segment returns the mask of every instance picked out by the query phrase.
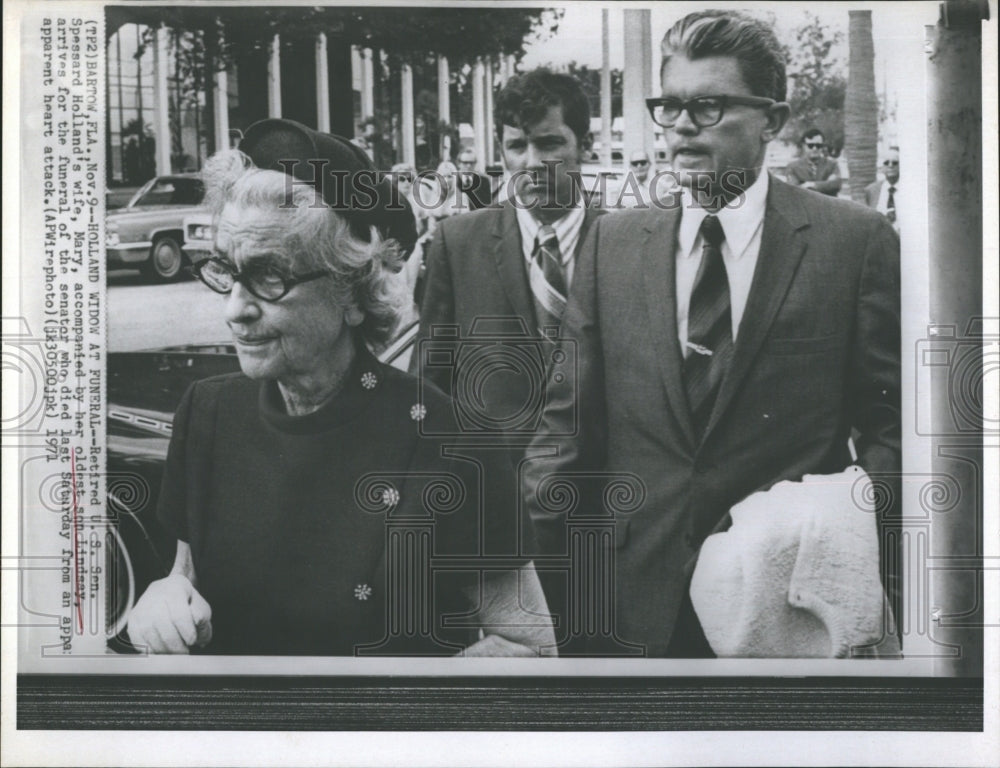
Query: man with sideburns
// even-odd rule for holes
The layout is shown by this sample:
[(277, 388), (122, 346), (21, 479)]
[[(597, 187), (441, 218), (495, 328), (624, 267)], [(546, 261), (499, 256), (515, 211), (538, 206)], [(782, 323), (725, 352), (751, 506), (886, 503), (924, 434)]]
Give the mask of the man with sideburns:
[[(579, 369), (560, 384), (550, 377), (543, 423), (528, 455), (557, 454), (527, 463), (522, 488), (542, 551), (554, 557), (567, 556), (568, 516), (542, 497), (547, 478), (603, 475), (633, 477), (641, 490), (632, 510), (614, 517), (613, 570), (593, 616), (569, 617), (577, 627), (613, 627), (613, 632), (579, 634), (559, 652), (605, 655), (626, 644), (654, 657), (713, 656), (691, 604), (688, 586), (704, 540), (729, 526), (729, 510), (740, 501), (781, 481), (840, 472), (854, 461), (870, 474), (900, 471), (900, 344), (898, 239), (885, 218), (867, 208), (796, 188), (768, 175), (763, 166), (766, 150), (788, 120), (785, 65), (775, 34), (763, 23), (733, 11), (700, 11), (678, 21), (662, 39), (661, 96), (647, 101), (651, 116), (663, 128), (673, 170), (682, 186), (672, 205), (619, 212), (596, 220), (578, 258), (562, 331), (576, 345)], [(601, 498), (580, 496), (593, 518), (602, 518)], [(549, 608), (566, 608), (560, 598), (550, 595)]]
[[(458, 410), (469, 415), (478, 434), (493, 433), (515, 441), (529, 441), (540, 417), (539, 391), (544, 387), (544, 367), (554, 340), (558, 337), (579, 246), (601, 211), (586, 206), (581, 190), (579, 167), (591, 144), (589, 101), (580, 84), (572, 77), (542, 68), (511, 78), (498, 95), (495, 106), (495, 129), (509, 178), (506, 201), (445, 221), (436, 233), (428, 253), (426, 290), (421, 306), (419, 339), (411, 368), (453, 396)], [(485, 338), (497, 353), (492, 361), (474, 354), (484, 348), (474, 343)], [(521, 354), (529, 354), (540, 366), (521, 365)], [(447, 364), (434, 364), (440, 353), (454, 354)], [(453, 328), (457, 332), (442, 341), (441, 328)], [(526, 342), (543, 341), (542, 347)]]

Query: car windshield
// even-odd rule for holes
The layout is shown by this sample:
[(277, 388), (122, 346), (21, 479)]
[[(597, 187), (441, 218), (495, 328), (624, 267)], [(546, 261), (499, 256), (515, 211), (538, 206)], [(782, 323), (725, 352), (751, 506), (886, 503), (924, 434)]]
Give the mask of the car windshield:
[(165, 177), (157, 179), (151, 184), (139, 191), (130, 203), (128, 207), (159, 205), (174, 205), (178, 206), (197, 205), (201, 203), (204, 196), (204, 185), (200, 179), (192, 177)]

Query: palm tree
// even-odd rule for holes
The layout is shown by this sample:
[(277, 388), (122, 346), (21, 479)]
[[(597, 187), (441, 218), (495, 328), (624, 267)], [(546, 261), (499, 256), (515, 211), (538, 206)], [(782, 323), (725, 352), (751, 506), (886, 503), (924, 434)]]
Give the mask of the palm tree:
[(845, 149), (847, 155), (851, 196), (856, 202), (864, 202), (864, 189), (876, 179), (877, 154), (878, 108), (875, 85), (871, 11), (853, 11), (849, 12), (849, 73), (844, 107)]

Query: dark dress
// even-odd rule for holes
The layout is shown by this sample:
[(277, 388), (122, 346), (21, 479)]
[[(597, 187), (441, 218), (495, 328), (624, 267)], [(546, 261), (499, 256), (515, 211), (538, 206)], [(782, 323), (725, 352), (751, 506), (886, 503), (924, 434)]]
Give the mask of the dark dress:
[(197, 382), (186, 394), (176, 415), (158, 516), (177, 539), (190, 543), (198, 589), (212, 607), (213, 640), (202, 652), (234, 654), (395, 655), (452, 655), (479, 637), (468, 616), (479, 606), (470, 603), (484, 552), (512, 563), (519, 562), (515, 503), (489, 488), (517, 489), (509, 462), (501, 451), (471, 451), (473, 459), (444, 455), (455, 425), (450, 401), (438, 390), (379, 362), (361, 347), (342, 391), (317, 411), (302, 417), (287, 416), (276, 382), (255, 382), (238, 373)]

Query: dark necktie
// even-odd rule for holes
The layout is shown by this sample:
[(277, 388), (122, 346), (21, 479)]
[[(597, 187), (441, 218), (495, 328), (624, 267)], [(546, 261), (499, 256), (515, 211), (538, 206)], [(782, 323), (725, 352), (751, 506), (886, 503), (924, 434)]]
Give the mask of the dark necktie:
[(565, 309), (567, 297), (566, 279), (555, 231), (550, 225), (544, 225), (538, 230), (533, 253), (534, 266), (531, 270), (530, 282), (534, 300), (538, 327), (543, 336), (550, 336), (544, 330), (559, 327)]
[(713, 408), (721, 382), (733, 353), (730, 294), (727, 275), (721, 250), (724, 234), (717, 217), (710, 215), (704, 219), (700, 230), (703, 240), (703, 252), (690, 300), (688, 314), (687, 352), (683, 369), (685, 387), (694, 425), (699, 438), (703, 435)]
[(886, 207), (886, 214), (890, 222), (895, 222), (896, 218), (896, 214), (894, 196), (896, 189), (894, 185), (890, 185), (888, 189), (888, 195)]

